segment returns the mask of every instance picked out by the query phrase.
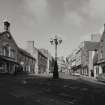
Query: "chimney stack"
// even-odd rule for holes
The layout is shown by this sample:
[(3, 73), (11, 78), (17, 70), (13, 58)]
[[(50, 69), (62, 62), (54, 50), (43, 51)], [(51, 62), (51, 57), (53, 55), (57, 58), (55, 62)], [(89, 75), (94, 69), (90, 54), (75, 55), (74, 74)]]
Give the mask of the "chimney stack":
[(105, 23), (104, 26), (104, 31), (102, 32), (105, 32)]
[(4, 21), (4, 31), (10, 31), (10, 23), (8, 21)]
[(34, 46), (34, 41), (27, 41), (26, 46), (27, 53), (28, 52), (30, 53), (33, 54)]

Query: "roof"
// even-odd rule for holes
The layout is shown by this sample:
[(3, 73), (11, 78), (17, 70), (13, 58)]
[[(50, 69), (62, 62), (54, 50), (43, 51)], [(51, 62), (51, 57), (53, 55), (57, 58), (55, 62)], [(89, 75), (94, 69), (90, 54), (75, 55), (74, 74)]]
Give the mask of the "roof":
[(99, 48), (99, 42), (97, 42), (85, 41), (85, 48), (88, 48), (86, 49), (92, 51)]
[(18, 64), (18, 62), (11, 58), (3, 56), (0, 55), (0, 59), (1, 59), (8, 62), (12, 62), (16, 64)]
[(39, 50), (45, 57), (50, 59), (51, 61), (52, 59), (52, 57), (48, 50), (41, 48), (43, 49), (39, 49)]
[(33, 59), (35, 59), (32, 55), (23, 49), (19, 47), (14, 39), (9, 31), (3, 31), (5, 32), (1, 32), (0, 35), (3, 35), (7, 33), (9, 34), (12, 40), (16, 46), (19, 51), (25, 55)]
[(38, 53), (42, 55), (43, 57), (47, 59), (47, 57), (39, 50), (38, 49)]
[(21, 48), (19, 48), (19, 51), (26, 56), (31, 57), (29, 58), (35, 59), (32, 55), (25, 50)]
[(3, 35), (7, 33), (8, 34), (9, 34), (12, 40), (16, 46), (17, 48), (18, 46), (16, 43), (16, 42), (13, 37), (9, 31), (3, 31), (5, 32), (1, 32), (0, 35)]

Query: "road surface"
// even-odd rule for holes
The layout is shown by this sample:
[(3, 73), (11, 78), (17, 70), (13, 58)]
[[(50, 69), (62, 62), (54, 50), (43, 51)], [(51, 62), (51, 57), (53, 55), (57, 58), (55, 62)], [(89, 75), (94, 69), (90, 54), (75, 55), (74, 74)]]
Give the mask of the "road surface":
[(54, 80), (50, 78), (41, 77), (33, 76), (20, 76), (18, 75), (16, 76), (0, 75), (0, 105), (105, 105), (105, 85), (103, 84), (98, 84), (93, 82), (85, 81), (80, 79), (70, 80), (72, 79), (66, 80), (62, 79), (56, 80)]

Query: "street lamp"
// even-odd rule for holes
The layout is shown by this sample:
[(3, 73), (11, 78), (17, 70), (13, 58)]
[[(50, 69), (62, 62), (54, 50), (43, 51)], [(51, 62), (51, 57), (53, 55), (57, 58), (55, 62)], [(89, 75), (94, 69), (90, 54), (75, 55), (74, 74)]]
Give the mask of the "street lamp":
[(54, 38), (51, 38), (50, 41), (51, 45), (54, 45), (55, 47), (55, 59), (54, 66), (53, 77), (54, 79), (58, 79), (59, 77), (58, 70), (57, 57), (57, 46), (61, 44), (62, 43), (62, 39), (56, 35), (55, 34)]

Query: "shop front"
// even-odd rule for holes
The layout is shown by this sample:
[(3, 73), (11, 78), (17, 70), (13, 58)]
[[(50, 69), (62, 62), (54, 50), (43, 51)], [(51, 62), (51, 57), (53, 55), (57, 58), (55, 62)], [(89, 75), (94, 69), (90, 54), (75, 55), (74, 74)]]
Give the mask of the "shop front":
[(19, 66), (19, 64), (13, 60), (9, 58), (1, 56), (0, 57), (0, 73), (5, 73), (14, 74), (17, 70)]

